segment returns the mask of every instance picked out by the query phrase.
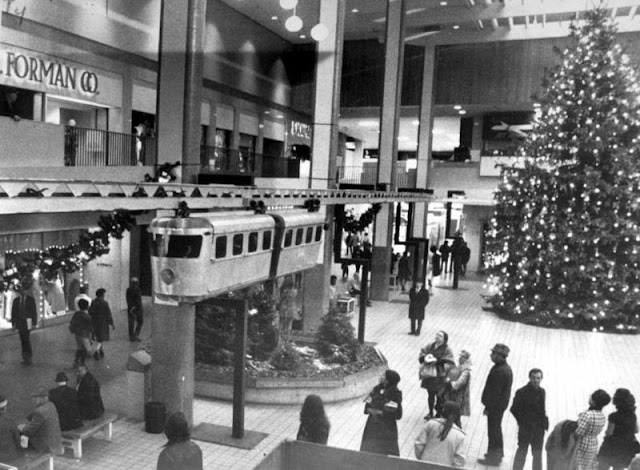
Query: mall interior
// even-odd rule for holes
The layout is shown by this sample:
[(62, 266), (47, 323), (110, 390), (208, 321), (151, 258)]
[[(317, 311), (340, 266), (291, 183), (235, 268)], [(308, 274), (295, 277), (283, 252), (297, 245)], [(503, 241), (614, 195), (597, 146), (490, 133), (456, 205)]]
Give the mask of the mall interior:
[[(17, 292), (7, 287), (0, 297), (1, 369), (8, 384), (0, 387), (17, 404), (11, 411), (18, 422), (31, 406), (27, 390), (41, 383), (52, 384), (56, 370), (70, 369), (72, 344), (67, 329), (81, 285), (105, 289), (117, 324), (112, 365), (96, 364), (96, 375), (105, 382), (106, 397), (121, 419), (115, 423), (115, 441), (88, 444), (83, 459), (56, 457), (55, 468), (153, 468), (164, 440), (144, 434), (139, 416), (131, 416), (122, 394), (130, 393), (126, 366), (137, 346), (126, 339), (126, 288), (138, 277), (149, 319), (145, 327), (149, 339), (156, 309), (162, 318), (173, 313), (154, 297), (148, 229), (154, 218), (172, 216), (182, 200), (192, 211), (249, 210), (259, 201), (271, 210), (301, 208), (319, 200), (325, 224), (323, 249), (314, 266), (292, 276), (299, 290), (295, 328), (301, 336), (315, 333), (329, 300), (331, 274), (341, 275), (339, 259), (345, 251), (340, 213), (364, 214), (375, 203), (381, 208), (371, 226), (369, 338), (389, 348), (384, 353), (412, 372), (420, 344), (413, 338), (396, 345), (384, 325), (404, 321), (406, 306), (396, 285), (391, 255), (408, 251), (416, 278), (427, 274), (429, 248), (462, 235), (471, 252), (461, 295), (443, 287), (437, 318), (452, 329), (464, 324), (471, 343), (476, 324), (486, 340), (509, 334), (512, 342), (534, 341), (530, 353), (557, 339), (549, 332), (530, 335), (522, 327), (504, 326), (499, 319), (463, 319), (461, 315), (481, 315), (485, 233), (493, 213), (494, 193), (500, 178), (500, 165), (515, 161), (517, 145), (530, 129), (545, 71), (559, 62), (555, 50), (565, 47), (571, 22), (581, 22), (590, 4), (579, 0), (211, 0), (1, 0), (0, 37), (0, 265), (6, 274), (22, 261), (51, 248), (72, 245), (82, 233), (97, 231), (99, 216), (125, 209), (135, 216), (136, 225), (110, 241), (108, 253), (81, 264), (80, 269), (33, 283), (39, 322), (32, 336), (44, 364), (28, 369), (19, 366), (18, 336), (11, 328), (11, 308)], [(270, 419), (276, 432), (253, 451), (210, 444), (203, 446), (207, 468), (254, 468), (286, 438), (294, 439), (299, 407), (247, 405), (246, 425), (268, 433)], [(165, 369), (158, 369), (151, 387), (186, 409), (192, 425), (206, 420), (229, 425), (231, 404), (200, 399), (192, 352)], [(634, 64), (640, 63), (640, 1), (609, 0), (606, 5)], [(340, 414), (363, 422), (359, 401), (336, 404), (331, 411), (336, 432), (329, 445), (353, 450), (358, 447), (360, 429), (340, 422)], [(481, 456), (485, 438), (481, 410), (471, 415), (468, 456)], [(420, 420), (401, 430), (402, 457), (408, 456)], [(564, 336), (582, 349), (606, 347), (597, 340)], [(183, 380), (187, 368), (186, 390), (157, 384)], [(167, 327), (152, 342), (157, 348), (170, 337)], [(489, 368), (488, 358), (478, 360), (478, 374)], [(625, 337), (619, 345), (626, 352), (634, 348)], [(412, 399), (416, 410), (425, 404), (422, 396)], [(611, 371), (610, 384), (626, 369)], [(183, 318), (195, 315), (191, 305)], [(566, 402), (584, 401), (571, 395)]]

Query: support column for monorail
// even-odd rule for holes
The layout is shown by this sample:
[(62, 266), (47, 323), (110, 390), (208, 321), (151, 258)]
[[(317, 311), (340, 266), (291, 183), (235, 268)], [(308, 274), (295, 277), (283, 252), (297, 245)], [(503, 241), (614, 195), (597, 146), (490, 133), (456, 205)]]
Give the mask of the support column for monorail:
[[(338, 145), (338, 117), (339, 113), (344, 24), (346, 0), (320, 0), (320, 23), (328, 27), (329, 33), (326, 39), (318, 42), (317, 51), (317, 64), (315, 76), (315, 99), (312, 156), (310, 187), (320, 189), (335, 188), (336, 160)], [(320, 324), (320, 319), (327, 311), (329, 282), (333, 260), (333, 230), (325, 230), (324, 235), (325, 244), (323, 256), (323, 264), (306, 271), (304, 279), (304, 305), (305, 319), (302, 330), (306, 333), (314, 332)], [(326, 218), (330, 223), (333, 219), (333, 207), (329, 206), (326, 209)]]
[[(380, 123), (379, 157), (378, 162), (378, 183), (393, 191), (396, 185), (397, 143), (404, 54), (404, 21), (406, 6), (405, 0), (389, 0), (387, 5), (386, 24), (384, 84)], [(373, 246), (371, 269), (371, 300), (388, 300), (389, 294), (389, 281), (393, 240), (393, 204), (384, 204), (376, 217)]]
[(182, 181), (186, 183), (194, 183), (200, 168), (200, 131), (203, 64), (203, 51), (207, 0), (163, 0), (161, 4), (161, 34), (160, 38), (157, 105), (158, 148), (157, 153), (158, 164), (173, 163), (180, 159), (182, 166)]

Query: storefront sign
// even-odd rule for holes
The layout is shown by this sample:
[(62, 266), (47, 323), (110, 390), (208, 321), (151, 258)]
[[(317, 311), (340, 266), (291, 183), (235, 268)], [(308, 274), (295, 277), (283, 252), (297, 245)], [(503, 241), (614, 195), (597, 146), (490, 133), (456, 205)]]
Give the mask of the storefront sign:
[(99, 81), (95, 72), (39, 57), (31, 56), (27, 54), (8, 51), (3, 51), (0, 61), (0, 76), (3, 75), (18, 86), (33, 85), (43, 85), (48, 88), (59, 90), (75, 91), (87, 95), (94, 95), (98, 93)]
[(290, 132), (291, 136), (310, 140), (311, 138), (312, 127), (308, 124), (291, 120), (290, 123)]

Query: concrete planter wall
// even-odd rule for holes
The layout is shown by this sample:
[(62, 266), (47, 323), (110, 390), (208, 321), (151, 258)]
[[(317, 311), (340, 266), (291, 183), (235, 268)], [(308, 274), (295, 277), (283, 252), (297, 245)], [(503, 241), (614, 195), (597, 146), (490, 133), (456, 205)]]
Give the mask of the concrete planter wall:
[[(377, 382), (382, 372), (387, 369), (385, 358), (378, 353), (385, 364), (346, 376), (340, 379), (292, 378), (247, 378), (245, 399), (246, 403), (265, 404), (302, 404), (308, 394), (315, 394), (321, 396), (324, 402), (336, 402), (361, 397), (367, 394)], [(195, 368), (195, 395), (205, 397), (231, 401), (233, 397), (233, 386), (232, 379), (222, 380), (205, 370)]]

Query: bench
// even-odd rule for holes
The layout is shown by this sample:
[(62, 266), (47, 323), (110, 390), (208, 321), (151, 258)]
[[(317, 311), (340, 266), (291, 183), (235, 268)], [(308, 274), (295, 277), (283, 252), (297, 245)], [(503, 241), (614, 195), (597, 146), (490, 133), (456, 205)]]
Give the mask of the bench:
[(82, 440), (92, 436), (98, 432), (103, 431), (107, 440), (112, 440), (112, 423), (117, 420), (117, 414), (106, 413), (102, 416), (94, 420), (85, 421), (82, 427), (74, 430), (62, 432), (62, 443), (65, 448), (71, 448), (76, 459), (82, 458)]
[(49, 470), (54, 470), (54, 460), (53, 455), (49, 452), (44, 452), (40, 453), (32, 450), (26, 450), (24, 456), (19, 458), (17, 461), (10, 464), (0, 463), (0, 470), (35, 470), (47, 462)]

